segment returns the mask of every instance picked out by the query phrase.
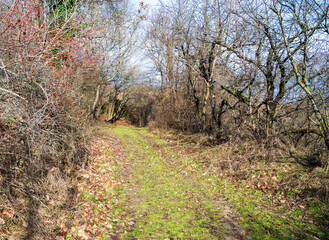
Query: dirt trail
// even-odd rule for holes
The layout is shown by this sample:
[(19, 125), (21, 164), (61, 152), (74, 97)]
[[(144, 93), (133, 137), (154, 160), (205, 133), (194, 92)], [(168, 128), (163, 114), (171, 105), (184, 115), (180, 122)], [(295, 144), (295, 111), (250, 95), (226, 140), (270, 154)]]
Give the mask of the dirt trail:
[[(168, 141), (162, 139), (142, 128), (136, 128), (125, 123), (107, 126), (96, 126), (93, 131), (94, 135), (89, 148), (91, 155), (87, 168), (80, 171), (76, 178), (78, 201), (72, 224), (68, 227), (60, 225), (55, 231), (60, 233), (62, 238), (74, 240), (107, 239), (223, 239), (229, 240), (246, 239), (328, 239), (327, 228), (328, 224), (316, 225), (321, 220), (326, 221), (326, 212), (321, 203), (306, 207), (292, 198), (285, 198), (281, 195), (276, 196), (248, 187), (245, 182), (233, 182), (221, 177), (221, 172), (213, 174), (203, 167), (204, 153), (214, 157), (214, 153), (203, 152), (197, 156), (189, 144), (185, 145), (183, 141), (177, 141), (170, 137)], [(241, 228), (239, 222), (247, 231)]]
[(118, 178), (122, 186), (118, 193), (117, 216), (123, 218), (117, 221), (116, 228), (116, 233), (119, 238), (124, 239), (239, 239), (245, 239), (245, 233), (236, 223), (233, 210), (225, 201), (217, 197), (213, 180), (205, 177), (198, 170), (189, 168), (186, 156), (178, 155), (171, 151), (166, 142), (157, 138), (143, 129), (124, 126), (117, 126), (111, 129), (120, 138), (125, 149), (125, 157), (118, 165)]
[(217, 188), (215, 180), (205, 176), (196, 166), (192, 164), (188, 156), (173, 151), (167, 142), (158, 138), (144, 129), (139, 129), (126, 125), (116, 125), (95, 130), (95, 137), (90, 147), (93, 153), (89, 162), (88, 168), (80, 171), (77, 185), (80, 198), (80, 213), (65, 238), (82, 240), (97, 239), (225, 239), (231, 240), (246, 239), (245, 233), (236, 223), (234, 210), (224, 200), (218, 197)]

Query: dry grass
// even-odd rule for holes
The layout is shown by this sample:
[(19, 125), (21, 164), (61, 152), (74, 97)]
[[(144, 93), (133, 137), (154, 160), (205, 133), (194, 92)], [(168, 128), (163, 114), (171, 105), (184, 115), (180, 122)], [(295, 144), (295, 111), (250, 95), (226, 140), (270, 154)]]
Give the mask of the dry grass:
[[(224, 179), (228, 179), (245, 187), (260, 190), (266, 193), (275, 195), (279, 193), (285, 196), (292, 196), (301, 200), (310, 198), (321, 201), (329, 201), (329, 176), (327, 168), (323, 167), (309, 166), (303, 166), (294, 159), (289, 152), (289, 147), (284, 145), (283, 141), (277, 140), (270, 147), (267, 143), (261, 144), (256, 141), (237, 141), (228, 137), (225, 141), (214, 137), (201, 134), (187, 135), (186, 134), (172, 131), (171, 133), (165, 132), (158, 129), (152, 129), (153, 132), (163, 137), (172, 142), (173, 147), (183, 151), (191, 157), (191, 161), (195, 161), (203, 166), (205, 173), (215, 174)], [(319, 158), (326, 159), (328, 152), (323, 152)]]

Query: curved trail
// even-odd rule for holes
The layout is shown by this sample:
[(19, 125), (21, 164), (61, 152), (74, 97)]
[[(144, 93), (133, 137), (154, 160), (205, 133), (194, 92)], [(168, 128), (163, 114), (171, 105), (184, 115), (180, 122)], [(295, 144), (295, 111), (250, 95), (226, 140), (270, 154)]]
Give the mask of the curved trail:
[(214, 179), (205, 177), (197, 168), (190, 163), (188, 157), (176, 154), (171, 150), (167, 142), (157, 138), (143, 129), (118, 126), (107, 130), (115, 132), (116, 136), (120, 138), (125, 150), (125, 157), (117, 161), (117, 177), (121, 185), (117, 192), (117, 199), (114, 203), (114, 215), (119, 219), (114, 219), (115, 224), (116, 238), (123, 239), (245, 239), (244, 233), (233, 219), (231, 208), (227, 206), (226, 202), (216, 196), (216, 188)]
[[(77, 189), (77, 207), (69, 228), (62, 226), (54, 229), (67, 239), (75, 240), (108, 239), (223, 239), (227, 240), (252, 239), (328, 239), (327, 228), (328, 224), (318, 225), (320, 216), (326, 221), (326, 214), (322, 205), (309, 206), (309, 209), (302, 205), (297, 204), (293, 198), (285, 198), (249, 188), (245, 185), (221, 179), (220, 174), (212, 173), (202, 165), (204, 154), (196, 156), (197, 152), (190, 154), (190, 145), (172, 139), (168, 141), (160, 139), (155, 135), (142, 128), (135, 128), (131, 126), (104, 126), (99, 125), (94, 128), (92, 141), (89, 148), (91, 154), (88, 163), (88, 167), (80, 170), (75, 178)], [(239, 227), (238, 222), (245, 228)]]

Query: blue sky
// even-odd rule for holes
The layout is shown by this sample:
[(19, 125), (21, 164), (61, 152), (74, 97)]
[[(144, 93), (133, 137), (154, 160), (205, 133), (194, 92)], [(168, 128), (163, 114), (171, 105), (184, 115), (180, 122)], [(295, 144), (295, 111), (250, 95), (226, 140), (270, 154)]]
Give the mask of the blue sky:
[[(158, 77), (153, 75), (158, 73), (154, 71), (154, 66), (152, 62), (145, 54), (143, 50), (140, 50), (135, 53), (135, 55), (131, 57), (131, 62), (136, 64), (140, 66), (140, 68), (139, 66), (140, 71), (144, 73), (143, 75), (145, 79), (142, 79), (145, 81), (150, 78), (155, 82), (152, 84), (157, 84), (157, 81)], [(145, 5), (148, 5), (148, 9), (147, 11), (148, 13), (152, 12), (153, 7), (155, 7), (159, 4), (159, 0), (133, 0), (129, 0), (131, 4), (134, 8), (139, 9), (139, 2), (143, 1)], [(167, 2), (170, 0), (160, 0), (163, 2)]]

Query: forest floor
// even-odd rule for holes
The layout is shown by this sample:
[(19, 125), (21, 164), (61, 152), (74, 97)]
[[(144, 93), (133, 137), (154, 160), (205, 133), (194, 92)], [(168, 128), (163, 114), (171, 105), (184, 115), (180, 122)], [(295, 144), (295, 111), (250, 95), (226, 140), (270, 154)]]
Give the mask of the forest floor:
[[(95, 136), (90, 147), (93, 151), (93, 155), (87, 169), (81, 170), (77, 178), (77, 184), (79, 199), (80, 216), (76, 216), (72, 226), (65, 235), (67, 239), (224, 239), (327, 239), (327, 229), (323, 229), (320, 224), (315, 223), (317, 213), (320, 218), (327, 217), (320, 205), (315, 208), (317, 212), (310, 217), (303, 211), (310, 207), (300, 204), (293, 210), (289, 207), (278, 207), (275, 199), (252, 189), (242, 188), (205, 170), (188, 152), (186, 146), (182, 147), (179, 142), (161, 138), (143, 128), (138, 128), (125, 124), (97, 127)], [(278, 204), (282, 205), (290, 200), (281, 198)]]

